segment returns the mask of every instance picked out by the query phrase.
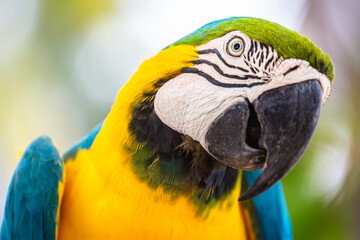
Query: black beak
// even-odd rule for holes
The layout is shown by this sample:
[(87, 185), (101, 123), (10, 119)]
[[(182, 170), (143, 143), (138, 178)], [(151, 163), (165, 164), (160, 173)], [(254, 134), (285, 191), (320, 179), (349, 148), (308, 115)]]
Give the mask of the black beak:
[(213, 123), (206, 135), (207, 146), (210, 153), (219, 161), (232, 167), (244, 170), (255, 170), (263, 167), (262, 172), (251, 187), (238, 199), (241, 201), (246, 200), (258, 195), (272, 186), (290, 171), (298, 161), (309, 143), (313, 134), (317, 124), (322, 103), (322, 90), (318, 80), (310, 80), (299, 83), (285, 86), (265, 92), (253, 102), (253, 107), (247, 102), (241, 102), (229, 109)]

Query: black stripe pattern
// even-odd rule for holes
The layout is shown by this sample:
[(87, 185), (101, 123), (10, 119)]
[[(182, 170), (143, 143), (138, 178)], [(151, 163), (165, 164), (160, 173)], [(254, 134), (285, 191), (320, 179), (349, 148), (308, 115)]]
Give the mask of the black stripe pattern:
[(249, 72), (249, 71), (243, 68), (232, 65), (227, 63), (221, 55), (217, 49), (209, 49), (205, 50), (202, 50), (198, 52), (199, 55), (204, 54), (215, 53), (217, 56), (227, 67), (236, 69), (240, 70), (244, 72)]
[(233, 88), (242, 88), (246, 87), (251, 88), (251, 87), (264, 84), (266, 82), (256, 82), (249, 84), (244, 84), (238, 83), (240, 84), (232, 83), (225, 83), (218, 81), (206, 73), (201, 71), (198, 69), (194, 67), (192, 68), (183, 68), (182, 71), (184, 73), (193, 73), (203, 77), (211, 83), (218, 86), (222, 87)]
[[(211, 83), (217, 86), (231, 88), (249, 88), (268, 83), (271, 79), (269, 74), (276, 64), (276, 61), (281, 61), (276, 52), (272, 47), (250, 39), (250, 45), (247, 52), (245, 52), (239, 59), (239, 61), (243, 61), (242, 67), (233, 65), (226, 61), (219, 51), (215, 48), (207, 49), (198, 51), (199, 59), (192, 61), (195, 65), (193, 68), (186, 68), (182, 69), (182, 73), (191, 73), (196, 74), (204, 78)], [(231, 84), (216, 79), (204, 70), (200, 65), (206, 65), (212, 68), (220, 75), (225, 78), (232, 80)], [(230, 70), (238, 70), (239, 74), (232, 74), (226, 73), (226, 67)], [(206, 56), (211, 54), (217, 59), (213, 60)], [(219, 63), (223, 65), (221, 68), (218, 64)]]

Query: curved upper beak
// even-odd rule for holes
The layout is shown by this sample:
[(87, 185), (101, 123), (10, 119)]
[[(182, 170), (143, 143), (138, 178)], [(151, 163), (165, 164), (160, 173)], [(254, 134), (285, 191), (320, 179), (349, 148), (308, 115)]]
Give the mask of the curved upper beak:
[(272, 186), (290, 171), (298, 161), (309, 143), (316, 127), (318, 120), (322, 103), (322, 90), (318, 80), (314, 79), (273, 89), (262, 94), (252, 103), (253, 107), (247, 102), (242, 102), (229, 109), (222, 115), (218, 117), (208, 131), (206, 137), (208, 151), (219, 161), (227, 165), (244, 170), (255, 170), (263, 167), (262, 172), (256, 180), (239, 199), (241, 201), (249, 199), (263, 192)]

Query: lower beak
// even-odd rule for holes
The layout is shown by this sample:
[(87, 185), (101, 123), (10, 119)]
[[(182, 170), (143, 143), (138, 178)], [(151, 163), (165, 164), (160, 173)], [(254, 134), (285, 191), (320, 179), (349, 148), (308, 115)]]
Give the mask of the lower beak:
[(316, 127), (318, 120), (322, 102), (322, 91), (319, 81), (314, 79), (295, 84), (285, 86), (265, 92), (256, 99), (251, 106), (249, 102), (242, 102), (237, 104), (229, 109), (222, 115), (217, 118), (206, 134), (207, 147), (208, 151), (219, 161), (232, 167), (244, 170), (255, 170), (263, 168), (263, 170), (257, 179), (239, 199), (241, 201), (249, 199), (265, 191), (273, 185), (289, 172), (296, 164), (305, 150), (310, 141)]

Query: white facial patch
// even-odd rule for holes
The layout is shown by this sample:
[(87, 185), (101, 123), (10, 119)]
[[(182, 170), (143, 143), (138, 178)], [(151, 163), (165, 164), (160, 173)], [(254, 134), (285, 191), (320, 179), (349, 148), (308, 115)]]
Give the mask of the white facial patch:
[(212, 84), (198, 74), (188, 74), (182, 74), (164, 84), (157, 92), (154, 102), (154, 109), (161, 121), (174, 130), (182, 134), (190, 136), (195, 140), (200, 142), (205, 147), (205, 135), (211, 123), (225, 110), (235, 104), (244, 100), (245, 90), (240, 88), (221, 88)]
[[(161, 121), (174, 130), (182, 134), (187, 135), (200, 142), (202, 146), (206, 149), (205, 138), (208, 129), (215, 119), (236, 103), (247, 100), (251, 103), (264, 92), (287, 85), (315, 79), (321, 84), (323, 96), (323, 102), (325, 102), (330, 92), (330, 82), (326, 76), (310, 66), (308, 62), (298, 59), (289, 59), (283, 60), (272, 47), (267, 46), (251, 39), (239, 31), (234, 31), (198, 47), (199, 59), (195, 61), (192, 68), (183, 69), (183, 73), (163, 85), (158, 91), (155, 97), (154, 106), (155, 111)], [(229, 43), (234, 39), (243, 41), (237, 46), (232, 45), (234, 51), (229, 51)], [(239, 49), (243, 51), (241, 55), (237, 56), (230, 54)]]

